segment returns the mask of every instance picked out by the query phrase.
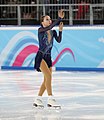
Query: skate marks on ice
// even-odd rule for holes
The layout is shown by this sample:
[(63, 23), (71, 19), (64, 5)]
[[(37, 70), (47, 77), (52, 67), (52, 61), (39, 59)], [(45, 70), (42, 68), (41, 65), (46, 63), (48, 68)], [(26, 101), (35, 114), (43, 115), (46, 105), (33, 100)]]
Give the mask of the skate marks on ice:
[[(62, 120), (104, 120), (104, 83), (104, 73), (100, 73), (92, 72), (88, 73), (84, 72), (80, 73), (81, 72), (65, 72), (61, 73), (57, 72), (53, 74), (53, 77), (55, 82), (53, 82), (53, 86), (55, 91), (55, 95), (57, 95), (57, 101), (61, 102), (62, 108), (60, 112), (56, 118)], [(47, 115), (47, 110), (44, 115), (43, 116)], [(51, 115), (49, 117), (51, 118), (55, 115)], [(54, 118), (52, 119), (54, 120)], [(39, 113), (38, 114), (39, 116)]]
[(35, 108), (34, 107), (34, 112), (35, 120), (61, 120), (61, 109), (59, 110), (54, 109), (50, 108), (52, 109), (45, 107), (43, 109), (39, 108), (41, 109)]
[[(52, 110), (50, 111), (46, 109), (38, 111), (32, 107), (33, 103), (35, 96), (36, 96), (42, 81), (43, 77), (41, 73), (39, 73), (32, 71), (0, 71), (0, 120), (104, 120), (104, 73), (88, 72), (53, 72), (53, 87), (54, 95), (57, 96), (57, 100), (62, 106), (61, 110), (62, 111), (58, 112)], [(46, 101), (47, 94), (44, 95)]]
[[(67, 76), (65, 80), (65, 78), (66, 77), (61, 77), (57, 75), (57, 79), (59, 79), (63, 81), (60, 81), (62, 84), (60, 88), (63, 92), (61, 93), (61, 97), (60, 101), (63, 105), (63, 100), (64, 102), (63, 112), (62, 112), (64, 117), (62, 118), (66, 118), (68, 120), (87, 120), (104, 120), (104, 85), (104, 73), (98, 73), (94, 72), (86, 73), (87, 72), (82, 73), (76, 72), (76, 75), (74, 72), (72, 73), (69, 72), (69, 74), (65, 73), (64, 72), (64, 76)], [(64, 80), (62, 80), (63, 78)], [(66, 82), (63, 82), (64, 81)]]

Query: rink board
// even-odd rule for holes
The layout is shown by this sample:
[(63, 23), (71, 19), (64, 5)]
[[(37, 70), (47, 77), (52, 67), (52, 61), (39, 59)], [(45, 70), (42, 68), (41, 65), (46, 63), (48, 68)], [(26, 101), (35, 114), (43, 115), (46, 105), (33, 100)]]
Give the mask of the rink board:
[[(104, 26), (66, 26), (68, 27), (64, 27), (62, 39), (62, 43), (57, 43), (54, 39), (54, 43), (52, 51), (52, 55), (53, 67), (57, 70), (69, 70), (90, 71), (104, 71)], [(33, 70), (34, 62), (35, 57), (38, 50), (38, 27), (34, 26), (30, 27), (1, 27), (0, 30), (0, 65), (1, 69), (6, 69)], [(58, 30), (58, 26), (52, 29), (54, 29)]]

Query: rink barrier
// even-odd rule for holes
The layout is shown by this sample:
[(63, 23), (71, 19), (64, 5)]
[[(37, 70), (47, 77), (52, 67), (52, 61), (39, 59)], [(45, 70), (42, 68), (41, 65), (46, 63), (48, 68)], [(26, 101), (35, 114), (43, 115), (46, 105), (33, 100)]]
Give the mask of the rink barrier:
[(10, 66), (1, 66), (1, 70), (34, 70), (34, 68), (32, 67), (20, 67), (14, 66), (16, 67)]
[[(65, 26), (63, 30), (63, 39), (60, 45), (56, 42), (54, 42), (54, 44), (52, 54), (53, 67), (54, 67), (56, 71), (104, 71), (104, 25), (97, 25), (95, 26)], [(1, 25), (0, 32), (0, 67), (3, 71), (5, 69), (14, 70), (34, 70), (33, 65), (34, 67), (34, 59), (36, 55), (38, 48), (38, 40), (37, 31), (39, 27), (34, 26), (28, 27), (27, 26), (23, 27), (13, 27), (7, 26), (9, 27), (2, 27)], [(56, 31), (59, 27), (55, 27)]]
[[(96, 71), (100, 72), (104, 72), (104, 68), (79, 68), (65, 67), (52, 67), (53, 71), (82, 71), (82, 72), (86, 71), (84, 72), (89, 71), (95, 71), (98, 72)], [(32, 67), (13, 67), (7, 66), (3, 66), (2, 65), (1, 70), (34, 70), (34, 68)]]
[(100, 72), (104, 72), (104, 68), (75, 68), (67, 67), (69, 68), (65, 67), (56, 67), (56, 71), (83, 71), (81, 72), (86, 71), (95, 71), (98, 72), (96, 71)]

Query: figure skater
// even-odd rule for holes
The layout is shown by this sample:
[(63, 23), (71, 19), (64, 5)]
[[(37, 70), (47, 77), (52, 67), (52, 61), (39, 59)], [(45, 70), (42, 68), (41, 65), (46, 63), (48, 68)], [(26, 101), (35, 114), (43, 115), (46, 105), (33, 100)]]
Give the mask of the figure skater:
[[(36, 55), (35, 60), (35, 64), (34, 68), (38, 71), (41, 71), (44, 75), (44, 80), (40, 88), (38, 95), (35, 100), (33, 105), (36, 107), (44, 107), (43, 100), (42, 101), (42, 96), (45, 90), (47, 90), (48, 95), (48, 99), (47, 106), (50, 107), (61, 107), (56, 101), (52, 93), (52, 84), (51, 86), (52, 78), (52, 67), (51, 52), (53, 44), (53, 39), (55, 38), (58, 43), (60, 43), (62, 38), (62, 34), (63, 24), (62, 19), (64, 18), (64, 14), (63, 10), (59, 10), (58, 13), (58, 19), (54, 22), (52, 23), (50, 16), (46, 15), (42, 17), (41, 22), (41, 26), (38, 30), (39, 47), (39, 49)], [(57, 34), (56, 30), (52, 30), (52, 28), (56, 25), (59, 24), (59, 37)]]

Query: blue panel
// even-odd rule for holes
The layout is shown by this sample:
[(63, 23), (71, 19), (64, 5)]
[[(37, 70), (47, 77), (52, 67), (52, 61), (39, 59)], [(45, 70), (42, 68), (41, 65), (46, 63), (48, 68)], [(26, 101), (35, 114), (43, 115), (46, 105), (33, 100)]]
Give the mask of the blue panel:
[[(57, 43), (54, 39), (54, 43), (52, 51), (52, 59), (54, 67), (56, 67), (57, 70), (75, 70), (73, 71), (81, 70), (88, 71), (92, 70), (94, 71), (98, 70), (99, 71), (103, 71), (104, 65), (104, 27), (96, 27), (92, 26), (88, 27), (81, 26), (83, 27), (64, 27), (64, 29), (62, 35), (62, 41), (61, 43)], [(18, 69), (16, 68), (22, 69), (33, 68), (34, 64), (34, 58), (36, 54), (38, 47), (38, 43), (37, 38), (38, 36), (37, 31), (37, 27), (29, 27), (29, 29), (25, 30), (27, 28), (22, 29), (18, 27), (15, 27), (15, 29), (11, 27), (10, 29), (8, 28), (9, 29), (0, 30), (0, 67), (3, 69), (9, 68)]]

